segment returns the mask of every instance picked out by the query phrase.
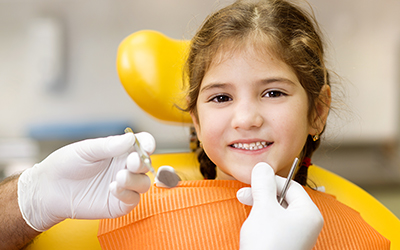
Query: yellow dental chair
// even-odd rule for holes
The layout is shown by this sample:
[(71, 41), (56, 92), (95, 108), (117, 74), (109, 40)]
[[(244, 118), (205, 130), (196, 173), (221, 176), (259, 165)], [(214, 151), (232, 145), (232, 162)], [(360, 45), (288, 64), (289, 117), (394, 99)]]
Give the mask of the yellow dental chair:
[[(184, 91), (182, 87), (182, 68), (188, 47), (188, 41), (173, 40), (155, 31), (141, 31), (128, 36), (120, 45), (117, 57), (117, 67), (119, 76), (124, 87), (133, 100), (144, 110), (159, 120), (169, 122), (175, 122), (179, 125), (191, 123), (190, 116), (178, 110), (176, 106), (184, 107)], [(341, 202), (351, 207), (360, 213), (364, 220), (385, 237), (391, 241), (391, 249), (400, 249), (400, 220), (374, 198), (356, 185), (328, 171), (316, 166), (310, 166), (309, 173), (310, 178), (319, 186), (324, 186), (327, 193), (334, 195)], [(37, 237), (26, 249), (78, 249), (101, 249), (97, 236), (99, 220), (66, 220)], [(161, 154), (152, 156), (153, 166), (157, 168), (162, 165), (170, 165), (174, 167), (184, 180), (202, 179), (194, 153), (175, 153), (173, 154)]]

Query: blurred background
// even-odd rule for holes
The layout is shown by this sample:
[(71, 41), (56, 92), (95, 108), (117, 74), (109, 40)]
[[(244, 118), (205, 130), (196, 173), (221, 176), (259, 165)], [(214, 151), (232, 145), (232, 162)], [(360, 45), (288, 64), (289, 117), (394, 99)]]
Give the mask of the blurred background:
[[(189, 131), (187, 127), (161, 124), (140, 110), (125, 92), (119, 81), (115, 65), (116, 53), (119, 43), (128, 35), (141, 29), (155, 29), (175, 39), (190, 39), (198, 27), (209, 13), (232, 2), (227, 0), (149, 0), (145, 1), (127, 0), (0, 0), (0, 179), (34, 164), (58, 148), (78, 140), (122, 133), (125, 126), (131, 126), (137, 132), (146, 130), (155, 136), (157, 143), (157, 152), (187, 151), (189, 147)], [(400, 217), (400, 127), (399, 123), (400, 65), (400, 0), (310, 0), (326, 39), (329, 66), (335, 73), (333, 77), (333, 106), (322, 145), (313, 158), (313, 162), (352, 181), (367, 190)]]

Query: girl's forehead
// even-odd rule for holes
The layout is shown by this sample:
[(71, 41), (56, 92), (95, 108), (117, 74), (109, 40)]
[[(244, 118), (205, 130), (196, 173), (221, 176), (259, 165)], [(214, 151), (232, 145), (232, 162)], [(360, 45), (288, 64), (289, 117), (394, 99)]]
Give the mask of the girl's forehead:
[(261, 79), (274, 78), (286, 78), (293, 82), (297, 82), (301, 85), (295, 70), (281, 59), (268, 45), (260, 46), (260, 44), (247, 43), (245, 46), (221, 46), (205, 72), (203, 79), (200, 85), (206, 84), (210, 81), (214, 81), (217, 79), (222, 80), (226, 78), (232, 78), (237, 79), (242, 76), (250, 80), (257, 81)]
[(274, 48), (267, 42), (254, 41), (247, 39), (242, 42), (226, 41), (223, 45), (219, 46), (215, 54), (211, 60), (208, 69), (222, 63), (235, 57), (240, 57), (247, 60), (257, 60), (261, 62), (267, 60), (271, 59), (276, 60), (283, 62), (281, 58)]

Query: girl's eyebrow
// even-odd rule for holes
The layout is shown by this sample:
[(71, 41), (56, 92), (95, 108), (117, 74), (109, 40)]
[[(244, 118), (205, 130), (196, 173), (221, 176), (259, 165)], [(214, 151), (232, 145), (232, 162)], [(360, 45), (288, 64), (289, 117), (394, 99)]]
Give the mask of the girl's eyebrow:
[(201, 88), (200, 93), (211, 89), (216, 89), (218, 88), (223, 89), (228, 87), (226, 86), (230, 85), (226, 83), (212, 83), (205, 86), (206, 87)]
[(281, 77), (275, 77), (271, 78), (263, 79), (262, 78), (261, 83), (265, 84), (269, 84), (277, 82), (280, 82), (290, 84), (296, 85), (295, 82), (294, 82), (287, 78)]
[[(272, 84), (273, 83), (280, 82), (292, 85), (296, 85), (296, 83), (287, 78), (281, 77), (273, 77), (269, 78), (261, 79), (259, 82), (264, 85)], [(200, 89), (200, 93), (211, 89), (218, 89), (216, 88), (222, 89), (226, 89), (231, 84), (225, 83), (221, 83), (215, 82), (217, 83), (212, 83), (205, 86)]]

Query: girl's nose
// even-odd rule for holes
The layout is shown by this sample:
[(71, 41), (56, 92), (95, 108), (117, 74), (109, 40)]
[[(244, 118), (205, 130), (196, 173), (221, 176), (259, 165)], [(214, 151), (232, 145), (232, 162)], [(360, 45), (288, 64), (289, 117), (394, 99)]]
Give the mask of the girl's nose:
[(248, 130), (255, 128), (258, 128), (262, 126), (264, 122), (264, 119), (260, 112), (260, 107), (259, 107), (254, 103), (237, 103), (233, 112), (233, 115), (231, 123), (233, 128), (237, 129), (241, 129)]

